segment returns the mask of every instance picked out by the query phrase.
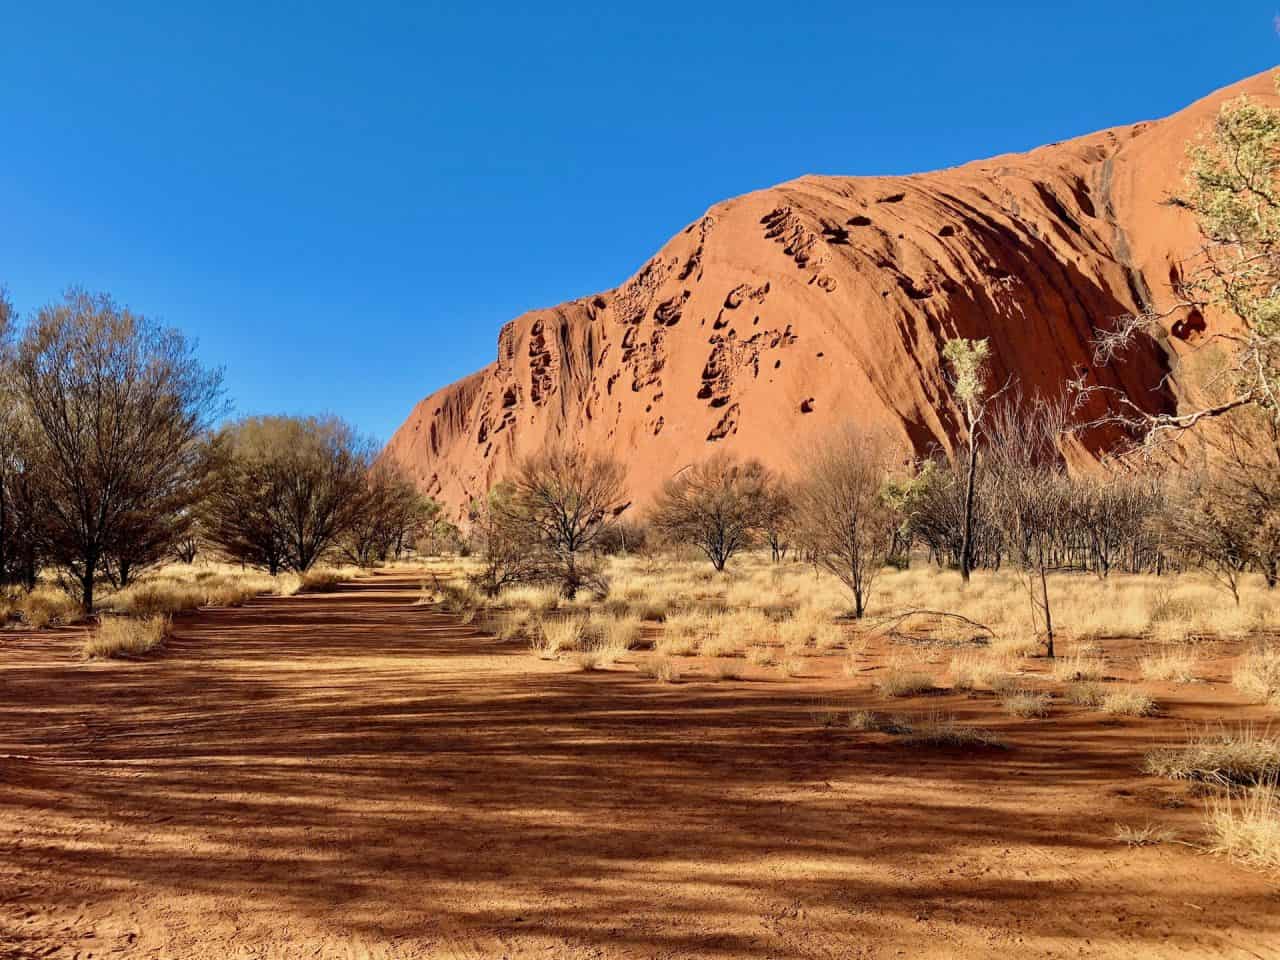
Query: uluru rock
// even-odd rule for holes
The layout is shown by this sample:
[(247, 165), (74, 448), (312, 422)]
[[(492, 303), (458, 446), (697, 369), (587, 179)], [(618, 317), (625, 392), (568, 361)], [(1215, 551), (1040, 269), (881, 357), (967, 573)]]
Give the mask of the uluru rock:
[(1175, 409), (1179, 392), (1176, 377), (1159, 386), (1184, 338), (1203, 334), (1204, 318), (1170, 317), (1169, 335), (1150, 340), (1123, 363), (1096, 369), (1090, 342), (1113, 318), (1172, 302), (1171, 281), (1198, 244), (1196, 226), (1187, 213), (1164, 202), (1180, 188), (1187, 142), (1205, 128), (1225, 100), (1243, 94), (1275, 102), (1270, 75), (1259, 75), (1207, 97), (1167, 119), (1119, 127), (1016, 155), (1001, 156), (942, 171), (901, 177), (808, 176), (717, 204), (681, 231), (617, 289), (524, 314), (500, 328), (496, 362), (420, 401), (385, 451), (455, 517), (507, 471), (515, 459), (554, 439), (616, 455), (629, 465), (631, 494), (641, 508), (672, 473), (722, 448), (792, 471), (796, 452), (850, 420), (890, 432), (917, 450), (950, 449), (958, 418), (943, 375), (942, 344), (953, 336), (991, 338), (994, 378), (1017, 377), (1026, 392), (1055, 395), (1083, 371), (1090, 382), (1118, 388), (1148, 411)]

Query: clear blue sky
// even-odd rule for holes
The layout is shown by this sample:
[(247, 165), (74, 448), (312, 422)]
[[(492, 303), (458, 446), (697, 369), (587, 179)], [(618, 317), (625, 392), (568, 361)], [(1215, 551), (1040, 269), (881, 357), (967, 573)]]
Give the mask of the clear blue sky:
[(1036, 3), (703, 2), (583, 3), (89, 2), (0, 0), (0, 277), (25, 312), (75, 282), (194, 334), (206, 361), (223, 366), (237, 412), (336, 412), (384, 440), (426, 393), (493, 360), (498, 326), (524, 310), (615, 286), (671, 235), (719, 199), (809, 173), (896, 173), (935, 168), (1171, 112), (1214, 89), (1275, 64), (1280, 47), (1273, 22), (1280, 0)]

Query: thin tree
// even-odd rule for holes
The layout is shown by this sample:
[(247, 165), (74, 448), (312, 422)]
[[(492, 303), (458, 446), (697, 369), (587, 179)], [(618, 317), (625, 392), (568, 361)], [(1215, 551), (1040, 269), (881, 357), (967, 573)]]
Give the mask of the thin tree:
[(763, 507), (766, 495), (774, 482), (772, 474), (758, 460), (740, 461), (725, 452), (718, 452), (706, 460), (688, 467), (666, 482), (652, 509), (651, 522), (670, 542), (695, 546), (709, 559), (717, 571), (722, 571), (736, 553), (753, 545), (765, 522)]
[(1055, 549), (1063, 525), (1071, 510), (1072, 486), (1058, 443), (1065, 430), (1065, 414), (1061, 406), (1039, 401), (1025, 402), (1015, 396), (993, 415), (991, 424), (990, 465), (996, 502), (992, 512), (1003, 533), (1010, 555), (1026, 584), (1034, 622), (1042, 625), (1047, 657), (1055, 657), (1055, 629), (1048, 575), (1055, 567)]
[(222, 409), (221, 373), (204, 368), (195, 358), (191, 344), (182, 334), (117, 306), (109, 297), (72, 289), (62, 302), (40, 309), (18, 343), (15, 371), (21, 404), (33, 423), (29, 453), (40, 483), (45, 514), (41, 522), (50, 560), (66, 570), (86, 613), (94, 610), (96, 583), (109, 556), (124, 557), (131, 541), (160, 534), (198, 498), (204, 460), (201, 438)]
[(822, 567), (830, 572), (850, 590), (854, 601), (854, 618), (863, 618), (875, 579), (885, 563), (892, 543), (896, 517), (883, 492), (891, 458), (889, 445), (884, 439), (850, 427), (803, 455), (804, 473), (794, 490), (795, 524), (799, 544)]
[(572, 599), (581, 588), (607, 589), (597, 566), (587, 555), (628, 506), (624, 467), (612, 458), (561, 446), (554, 446), (521, 460), (509, 481), (512, 495), (502, 502), (505, 518), (530, 550), (542, 558), (547, 578), (557, 581), (566, 599)]
[(306, 571), (336, 546), (339, 539), (351, 529), (368, 503), (364, 496), (366, 475), (373, 458), (373, 445), (338, 417), (250, 417), (224, 428), (220, 439), (228, 462), (210, 499), (208, 536), (232, 558), (267, 568), (273, 574), (283, 566), (298, 572)]
[(965, 486), (959, 563), (962, 580), (968, 583), (973, 563), (974, 503), (975, 499), (981, 429), (992, 397), (987, 384), (990, 349), (988, 339), (974, 340), (958, 338), (946, 341), (942, 354), (951, 368), (951, 383), (963, 415), (966, 448), (965, 471)]

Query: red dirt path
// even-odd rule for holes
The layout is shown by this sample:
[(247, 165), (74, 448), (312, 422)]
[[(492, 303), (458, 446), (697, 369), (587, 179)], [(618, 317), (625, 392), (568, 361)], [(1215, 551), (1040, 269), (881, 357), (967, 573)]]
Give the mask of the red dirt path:
[(1011, 720), (985, 701), (951, 693), (905, 706), (944, 709), (1000, 730), (1009, 751), (922, 750), (880, 734), (817, 730), (811, 715), (815, 696), (878, 707), (869, 689), (846, 680), (702, 681), (663, 686), (625, 669), (596, 675), (541, 661), (414, 603), (415, 583), (382, 576), (334, 594), (263, 600), (182, 620), (163, 656), (144, 663), (85, 664), (77, 658), (78, 634), (0, 634), (0, 957), (681, 958), (1086, 956), (1280, 957), (1280, 888), (1266, 877), (1179, 845), (1129, 849), (1110, 839), (1114, 823), (1160, 822), (1194, 839), (1199, 814), (1185, 789), (1136, 774), (1144, 749), (1182, 734), (1178, 718), (1212, 710), (1220, 685), (1196, 685), (1160, 720), (1101, 723), (1097, 715), (1063, 709), (1047, 721)]

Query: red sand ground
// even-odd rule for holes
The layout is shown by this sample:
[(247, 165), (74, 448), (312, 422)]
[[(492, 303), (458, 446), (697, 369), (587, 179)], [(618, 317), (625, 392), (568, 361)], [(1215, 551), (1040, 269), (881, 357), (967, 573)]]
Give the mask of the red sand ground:
[(1273, 879), (1179, 845), (1129, 849), (1110, 838), (1115, 824), (1157, 823), (1197, 840), (1200, 806), (1186, 787), (1140, 775), (1141, 754), (1154, 743), (1179, 740), (1186, 720), (1267, 715), (1242, 705), (1225, 682), (1229, 661), (1210, 661), (1211, 683), (1149, 686), (1167, 708), (1159, 719), (1117, 720), (1058, 704), (1049, 720), (1012, 720), (988, 697), (949, 693), (893, 705), (892, 710), (943, 709), (1001, 732), (1011, 750), (919, 749), (885, 735), (819, 729), (812, 716), (815, 698), (884, 710), (865, 676), (656, 684), (625, 666), (595, 675), (539, 660), (414, 603), (415, 582), (383, 576), (330, 595), (263, 600), (182, 620), (165, 653), (145, 663), (85, 664), (77, 658), (78, 631), (0, 636), (0, 957), (421, 958), (1280, 957), (1280, 889)]

